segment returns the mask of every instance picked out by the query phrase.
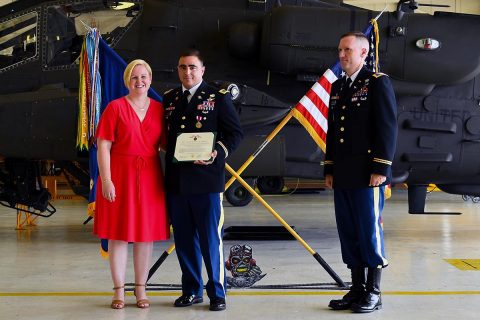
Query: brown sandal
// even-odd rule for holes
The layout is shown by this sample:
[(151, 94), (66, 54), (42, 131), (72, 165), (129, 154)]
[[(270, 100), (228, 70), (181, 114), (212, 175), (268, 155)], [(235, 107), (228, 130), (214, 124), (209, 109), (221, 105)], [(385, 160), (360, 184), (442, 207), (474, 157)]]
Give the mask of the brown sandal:
[[(125, 306), (125, 302), (124, 300), (116, 299), (114, 300), (112, 300), (111, 305), (110, 305), (112, 309), (123, 309)], [(113, 287), (113, 291), (114, 290), (124, 289), (124, 285), (117, 287)]]
[[(150, 306), (150, 301), (147, 299), (142, 299), (138, 300), (137, 298), (136, 305), (137, 307), (143, 309), (149, 308)], [(135, 287), (140, 286), (145, 286), (146, 288), (146, 284), (135, 284)], [(136, 297), (136, 291), (134, 288), (134, 294)]]

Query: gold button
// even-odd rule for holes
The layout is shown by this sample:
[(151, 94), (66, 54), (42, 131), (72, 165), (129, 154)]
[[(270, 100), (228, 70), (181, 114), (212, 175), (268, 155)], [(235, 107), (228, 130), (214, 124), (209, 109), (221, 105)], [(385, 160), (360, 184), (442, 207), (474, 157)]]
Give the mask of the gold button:
[(344, 127), (342, 127), (341, 126), (340, 131), (344, 131)]
[(370, 153), (371, 153), (371, 152), (370, 148), (367, 152)]
[(343, 116), (342, 115), (341, 120), (344, 120), (346, 118)]
[(187, 118), (184, 116), (182, 116), (182, 120), (185, 120)]
[(344, 139), (340, 139), (340, 143), (343, 143), (344, 141)]
[(181, 125), (182, 130), (184, 127), (185, 129), (185, 125)]

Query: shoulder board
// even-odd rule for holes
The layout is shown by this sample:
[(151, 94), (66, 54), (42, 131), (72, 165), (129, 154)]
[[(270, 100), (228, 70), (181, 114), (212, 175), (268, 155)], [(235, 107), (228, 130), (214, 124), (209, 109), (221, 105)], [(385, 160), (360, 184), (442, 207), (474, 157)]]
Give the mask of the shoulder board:
[(166, 91), (165, 90), (164, 95), (167, 94), (173, 90), (174, 89), (170, 89)]
[(220, 91), (219, 89), (219, 93), (224, 94), (228, 93), (229, 91), (225, 89), (221, 89)]
[(371, 75), (374, 77), (377, 78), (384, 76), (388, 76), (384, 73), (378, 72)]

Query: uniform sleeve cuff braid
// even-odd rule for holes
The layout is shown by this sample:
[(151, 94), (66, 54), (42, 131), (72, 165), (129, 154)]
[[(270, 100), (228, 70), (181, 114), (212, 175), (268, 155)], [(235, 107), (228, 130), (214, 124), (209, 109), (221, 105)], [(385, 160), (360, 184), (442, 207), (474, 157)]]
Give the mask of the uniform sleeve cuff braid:
[(392, 165), (392, 161), (391, 161), (384, 159), (377, 158), (373, 158), (373, 161), (379, 163), (387, 165), (391, 165), (390, 166)]
[(218, 144), (221, 146), (225, 153), (225, 158), (227, 158), (229, 154), (228, 151), (228, 150), (225, 146), (221, 141), (217, 141), (217, 145)]

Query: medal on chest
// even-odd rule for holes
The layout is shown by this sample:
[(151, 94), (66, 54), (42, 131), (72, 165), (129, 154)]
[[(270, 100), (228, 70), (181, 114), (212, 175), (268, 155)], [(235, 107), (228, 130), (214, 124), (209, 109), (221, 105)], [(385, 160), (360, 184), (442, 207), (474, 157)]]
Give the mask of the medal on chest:
[(202, 126), (202, 122), (201, 124), (202, 117), (200, 116), (196, 116), (196, 120), (197, 120), (195, 127), (196, 125), (196, 128), (200, 129)]
[(367, 87), (366, 85), (362, 87), (354, 93), (351, 99), (352, 102), (355, 102), (359, 100), (363, 101), (367, 100), (368, 94), (368, 85)]
[(203, 101), (202, 102), (202, 103), (197, 106), (197, 110), (199, 110), (204, 114), (208, 114), (209, 112), (214, 110), (215, 106), (215, 102), (214, 97), (210, 96), (207, 100)]

